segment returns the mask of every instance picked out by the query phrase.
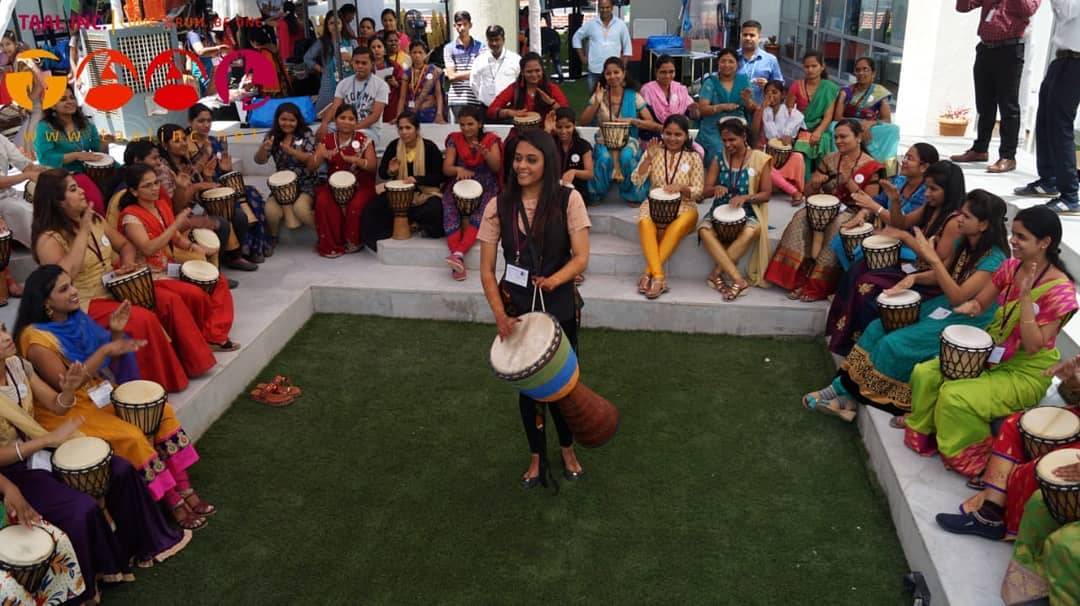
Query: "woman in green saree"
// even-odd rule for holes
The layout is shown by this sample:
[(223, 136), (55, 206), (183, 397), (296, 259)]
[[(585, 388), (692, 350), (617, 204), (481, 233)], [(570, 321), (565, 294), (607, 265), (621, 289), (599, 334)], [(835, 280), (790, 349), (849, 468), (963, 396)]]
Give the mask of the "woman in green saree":
[(837, 84), (829, 80), (821, 51), (811, 50), (804, 55), (803, 64), (805, 75), (803, 80), (795, 81), (790, 88), (788, 104), (793, 104), (803, 115), (806, 129), (800, 132), (794, 145), (794, 149), (802, 153), (806, 159), (806, 170), (805, 181), (809, 182), (814, 168), (821, 158), (835, 150), (831, 137), (826, 136), (835, 112), (835, 106), (840, 88)]

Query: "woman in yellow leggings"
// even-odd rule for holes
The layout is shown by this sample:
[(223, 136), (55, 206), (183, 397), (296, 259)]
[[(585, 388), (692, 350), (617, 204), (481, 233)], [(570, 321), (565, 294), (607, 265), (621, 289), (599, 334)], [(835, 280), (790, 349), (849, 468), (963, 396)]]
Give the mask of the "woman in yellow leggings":
[(641, 244), (646, 263), (646, 271), (639, 280), (638, 290), (649, 299), (655, 299), (668, 290), (662, 265), (674, 252), (681, 240), (693, 231), (698, 220), (696, 204), (701, 197), (704, 183), (704, 170), (701, 157), (692, 148), (687, 117), (680, 115), (672, 115), (664, 122), (661, 142), (654, 139), (647, 149), (644, 158), (630, 177), (636, 187), (649, 180), (649, 189), (662, 188), (668, 192), (681, 194), (680, 205), (676, 219), (660, 232), (651, 218), (648, 199), (640, 207), (638, 225)]

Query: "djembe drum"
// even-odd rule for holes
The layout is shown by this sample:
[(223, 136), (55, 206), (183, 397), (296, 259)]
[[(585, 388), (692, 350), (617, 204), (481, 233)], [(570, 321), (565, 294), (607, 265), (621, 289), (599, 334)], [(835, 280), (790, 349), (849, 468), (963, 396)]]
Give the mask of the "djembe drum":
[(677, 192), (667, 192), (661, 187), (651, 189), (648, 195), (649, 209), (649, 214), (651, 219), (656, 226), (661, 229), (665, 228), (677, 218), (678, 213), (681, 203), (681, 194)]
[(100, 438), (87, 436), (69, 439), (54, 451), (52, 457), (52, 466), (59, 479), (70, 487), (95, 498), (103, 498), (108, 491), (111, 475), (110, 463), (112, 456), (112, 449), (108, 442)]
[(356, 176), (350, 172), (342, 170), (343, 171), (337, 171), (330, 175), (328, 182), (334, 199), (337, 204), (344, 208), (350, 203), (356, 191), (357, 183)]
[(207, 257), (213, 256), (219, 252), (221, 247), (220, 239), (214, 231), (206, 228), (193, 228), (189, 234), (189, 239), (196, 244), (203, 248), (206, 252)]
[(277, 203), (282, 206), (283, 213), (286, 227), (290, 229), (298, 228), (301, 224), (300, 220), (296, 217), (293, 205), (299, 196), (299, 184), (297, 172), (289, 170), (283, 170), (274, 173), (268, 177), (267, 184)]
[(6, 269), (10, 261), (12, 238), (12, 234), (10, 230), (0, 233), (0, 271)]
[(205, 208), (209, 215), (221, 217), (226, 219), (231, 223), (235, 214), (235, 190), (230, 187), (220, 187), (206, 190), (201, 194), (201, 203)]
[(882, 270), (899, 265), (901, 244), (898, 239), (882, 235), (872, 235), (863, 239), (861, 244), (865, 261), (869, 270)]
[(1048, 511), (1053, 518), (1062, 525), (1067, 524), (1080, 520), (1080, 482), (1065, 480), (1055, 476), (1053, 472), (1056, 468), (1080, 462), (1080, 448), (1064, 448), (1049, 453), (1043, 456), (1036, 466), (1036, 479), (1040, 487)]
[(7, 526), (0, 530), (0, 569), (7, 572), (31, 595), (35, 594), (49, 570), (51, 562), (55, 554), (56, 544), (51, 534), (39, 526), (27, 527), (21, 524)]
[(841, 240), (845, 253), (849, 260), (854, 260), (855, 251), (867, 237), (871, 236), (873, 232), (873, 225), (869, 223), (863, 223), (857, 226), (848, 228), (841, 228), (840, 233)]
[(207, 261), (197, 260), (188, 260), (182, 264), (180, 268), (179, 275), (180, 280), (193, 284), (200, 287), (209, 294), (212, 294), (216, 287), (220, 273), (217, 267)]
[(36, 186), (36, 182), (27, 180), (25, 184), (23, 192), (23, 197), (25, 201), (33, 205), (34, 199), (34, 193)]
[(143, 267), (135, 271), (124, 275), (118, 275), (114, 272), (110, 272), (103, 277), (103, 282), (113, 298), (119, 301), (128, 301), (152, 311), (156, 308), (156, 298), (151, 270), (147, 267)]
[(402, 240), (411, 238), (411, 229), (409, 223), (408, 212), (412, 205), (415, 194), (415, 184), (399, 180), (386, 182), (385, 186), (390, 208), (393, 215), (393, 225), (392, 238), (396, 240)]
[(217, 181), (225, 187), (233, 188), (234, 194), (234, 200), (236, 204), (246, 201), (246, 185), (242, 174), (238, 171), (233, 170), (222, 174)]
[(156, 433), (161, 422), (167, 398), (164, 388), (156, 382), (147, 380), (132, 380), (119, 385), (110, 395), (116, 416), (140, 429), (146, 436), (151, 437)]
[(813, 231), (824, 232), (832, 221), (838, 215), (840, 208), (840, 202), (838, 197), (827, 194), (817, 194), (808, 197), (806, 201), (806, 207), (807, 219), (810, 227)]
[(1030, 459), (1035, 459), (1080, 439), (1080, 417), (1069, 410), (1062, 408), (1050, 406), (1041, 406), (1029, 410), (1023, 413), (1018, 424), (1018, 430), (1022, 437), (1025, 450)]
[(608, 148), (612, 161), (613, 166), (612, 173), (612, 182), (621, 183), (624, 179), (621, 168), (621, 151), (628, 143), (630, 128), (630, 123), (621, 121), (607, 121), (602, 123), (600, 127), (605, 146)]
[(462, 225), (464, 225), (479, 206), (482, 201), (483, 195), (483, 187), (478, 181), (471, 179), (466, 179), (455, 182), (452, 188), (452, 193)]
[(983, 370), (994, 346), (991, 336), (985, 331), (976, 327), (964, 325), (950, 325), (943, 330), (940, 336), (940, 353), (939, 362), (941, 371), (946, 379), (966, 379), (978, 377)]
[(515, 128), (520, 132), (540, 127), (542, 120), (541, 114), (534, 112), (528, 112), (514, 117), (513, 122)]
[(888, 332), (916, 323), (919, 319), (921, 306), (921, 295), (914, 290), (906, 289), (894, 294), (881, 293), (876, 297), (876, 302), (883, 327)]
[(733, 207), (727, 204), (723, 204), (712, 211), (712, 225), (719, 240), (726, 245), (734, 241), (743, 231), (748, 221), (745, 210), (741, 207)]
[(782, 168), (789, 158), (792, 153), (792, 146), (783, 143), (782, 139), (774, 138), (767, 141), (766, 153), (774, 159), (773, 166), (778, 169)]
[(116, 173), (116, 164), (113, 158), (106, 154), (98, 154), (98, 159), (83, 161), (84, 170), (86, 175), (96, 184), (101, 192), (108, 192)]
[(530, 312), (519, 317), (512, 334), (504, 339), (495, 337), (489, 355), (490, 365), (497, 377), (510, 383), (524, 395), (537, 401), (557, 403), (576, 440), (586, 447), (599, 447), (614, 437), (619, 425), (619, 411), (612, 403), (586, 387), (579, 380), (579, 369), (576, 355), (557, 320), (546, 312)]

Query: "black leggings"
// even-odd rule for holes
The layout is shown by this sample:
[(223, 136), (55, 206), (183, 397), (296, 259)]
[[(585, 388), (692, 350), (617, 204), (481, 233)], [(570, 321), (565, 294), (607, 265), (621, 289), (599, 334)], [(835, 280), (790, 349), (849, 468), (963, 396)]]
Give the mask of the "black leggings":
[[(531, 453), (543, 455), (546, 453), (546, 435), (545, 430), (536, 428), (537, 405), (542, 405), (549, 410), (558, 435), (560, 446), (564, 448), (573, 445), (573, 435), (563, 416), (558, 403), (542, 403), (519, 393), (519, 407), (522, 420)], [(560, 321), (560, 325), (576, 353), (578, 349), (577, 331), (578, 327), (575, 320)]]

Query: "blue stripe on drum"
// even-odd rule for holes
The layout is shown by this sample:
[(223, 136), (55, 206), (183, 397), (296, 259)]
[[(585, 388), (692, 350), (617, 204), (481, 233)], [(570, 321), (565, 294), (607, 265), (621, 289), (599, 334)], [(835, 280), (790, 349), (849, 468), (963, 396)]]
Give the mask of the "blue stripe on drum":
[(572, 378), (578, 364), (575, 351), (571, 348), (563, 366), (553, 378), (544, 384), (536, 388), (528, 390), (521, 390), (523, 394), (533, 399), (542, 401), (561, 390)]

